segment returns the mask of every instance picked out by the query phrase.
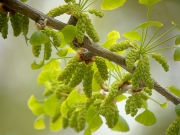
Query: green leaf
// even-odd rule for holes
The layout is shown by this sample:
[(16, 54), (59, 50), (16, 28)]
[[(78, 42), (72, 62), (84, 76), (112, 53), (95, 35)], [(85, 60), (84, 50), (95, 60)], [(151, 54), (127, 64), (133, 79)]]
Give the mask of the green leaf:
[(142, 108), (148, 109), (146, 108), (148, 108), (148, 104), (146, 100), (141, 99), (142, 103), (143, 101)]
[(146, 126), (150, 126), (156, 123), (156, 118), (154, 114), (150, 111), (147, 109), (145, 111), (140, 114), (136, 116), (135, 120), (140, 123)]
[(163, 25), (163, 24), (157, 21), (149, 21), (144, 23), (143, 23), (137, 26), (133, 31), (134, 31), (139, 28), (144, 29), (147, 27), (151, 26), (162, 27)]
[(39, 45), (49, 42), (49, 38), (45, 35), (47, 34), (45, 34), (39, 30), (35, 32), (31, 35), (30, 40), (30, 44), (32, 45), (36, 45), (34, 46)]
[(150, 7), (156, 3), (162, 1), (160, 0), (139, 0), (140, 5), (141, 4), (144, 4), (148, 6), (149, 7)]
[(59, 47), (60, 48), (62, 48), (67, 44), (64, 38), (64, 37), (63, 33), (59, 31), (58, 33), (60, 37), (61, 41), (61, 43)]
[(62, 117), (59, 117), (53, 124), (52, 120), (50, 123), (50, 127), (51, 131), (55, 132), (61, 130), (63, 127), (62, 121)]
[(175, 111), (176, 112), (177, 116), (180, 116), (180, 104), (178, 104), (177, 106), (176, 104)]
[(127, 0), (103, 0), (103, 2), (101, 6), (101, 9), (104, 10), (112, 10), (117, 8), (123, 5), (126, 1)]
[(161, 107), (165, 109), (166, 107), (167, 109), (168, 105), (166, 102), (162, 104), (160, 104)]
[(180, 34), (176, 37), (175, 41), (175, 45), (179, 45), (180, 43)]
[(51, 58), (48, 63), (46, 63), (43, 67), (43, 71), (49, 72), (60, 71), (61, 70), (60, 65), (60, 60), (55, 58)]
[(41, 116), (38, 116), (34, 123), (34, 128), (38, 130), (40, 130), (45, 129), (46, 125), (45, 127), (44, 119), (44, 115), (39, 115)]
[(105, 48), (109, 48), (111, 45), (115, 44), (117, 39), (121, 37), (120, 36), (119, 32), (118, 32), (114, 30), (109, 33), (108, 34), (107, 41), (101, 45)]
[(180, 61), (180, 48), (178, 47), (177, 47), (174, 52), (174, 61)]
[(83, 93), (83, 95), (78, 93), (77, 90), (73, 90), (69, 95), (66, 100), (67, 101), (64, 101), (61, 105), (61, 106), (60, 110), (63, 117), (67, 117), (67, 113), (69, 110), (69, 109), (74, 107), (76, 105), (74, 104), (80, 103), (84, 103), (86, 101), (86, 97)]
[(39, 101), (33, 96), (35, 95), (31, 95), (31, 96), (28, 101), (28, 105), (29, 109), (33, 112), (34, 115), (38, 116), (45, 113), (44, 109), (44, 105), (39, 103)]
[(92, 132), (93, 132), (100, 128), (102, 124), (103, 123), (101, 118), (98, 113), (97, 111), (96, 113), (94, 106), (91, 105), (88, 109), (86, 116), (86, 120), (88, 124), (88, 128), (90, 128)]
[(123, 35), (125, 38), (139, 41), (141, 40), (141, 36), (138, 32), (132, 31), (128, 31), (130, 32), (125, 32)]
[(56, 54), (60, 57), (66, 56), (68, 52), (68, 48), (64, 48), (66, 49), (59, 49), (59, 50)]
[(86, 126), (84, 130), (84, 134), (82, 135), (92, 135), (91, 130), (89, 127), (90, 126)]
[(116, 101), (119, 102), (123, 101), (123, 100), (127, 99), (127, 97), (123, 95), (120, 95), (116, 97)]
[(49, 97), (50, 98), (45, 99), (44, 105), (44, 109), (46, 113), (50, 116), (53, 116), (54, 115), (56, 110), (60, 104), (59, 105), (58, 100), (55, 94), (54, 94)]
[(125, 119), (120, 115), (119, 114), (119, 118), (117, 124), (116, 123), (115, 127), (112, 128), (112, 130), (116, 131), (125, 132), (129, 131), (129, 126)]
[(167, 87), (172, 93), (179, 97), (180, 97), (180, 89), (179, 89), (175, 86), (169, 86), (171, 87)]
[(64, 27), (61, 31), (63, 33), (65, 41), (67, 42), (65, 43), (71, 43), (74, 39), (74, 38), (77, 34), (78, 32), (76, 26), (70, 25), (68, 25)]
[(67, 103), (66, 101), (63, 101), (60, 108), (61, 115), (66, 118), (67, 118), (67, 114), (70, 108)]
[(42, 60), (42, 62), (41, 60), (39, 64), (35, 63), (37, 62), (35, 60), (31, 65), (31, 69), (33, 69), (33, 70), (41, 68), (44, 64), (44, 60)]
[(37, 81), (39, 85), (42, 84), (46, 84), (44, 83), (49, 82), (54, 81), (54, 82), (58, 80), (56, 79), (57, 75), (61, 72), (59, 71), (55, 71), (51, 72), (41, 71), (41, 72), (38, 77), (38, 80)]

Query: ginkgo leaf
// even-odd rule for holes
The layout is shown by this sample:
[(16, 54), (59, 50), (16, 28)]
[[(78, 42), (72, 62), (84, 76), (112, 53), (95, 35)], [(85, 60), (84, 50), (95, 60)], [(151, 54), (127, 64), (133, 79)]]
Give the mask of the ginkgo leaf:
[(102, 124), (103, 123), (101, 118), (98, 113), (97, 111), (96, 113), (94, 106), (91, 105), (88, 110), (86, 116), (86, 120), (88, 124), (88, 128), (92, 129), (91, 130), (91, 132), (93, 132), (100, 128), (100, 127)]
[(44, 109), (44, 105), (40, 103), (39, 102), (34, 96), (35, 95), (31, 95), (31, 96), (28, 101), (28, 106), (31, 111), (32, 111), (34, 115), (38, 116), (45, 113)]
[(47, 114), (51, 116), (53, 116), (56, 110), (59, 105), (59, 102), (57, 101), (59, 101), (56, 96), (55, 94), (54, 94), (49, 97), (50, 98), (45, 99), (44, 105), (44, 109)]
[(145, 111), (136, 116), (135, 120), (140, 123), (146, 126), (150, 126), (156, 123), (156, 118), (154, 114), (150, 111), (147, 109)]
[(175, 86), (169, 86), (171, 87), (167, 87), (172, 93), (179, 97), (180, 97), (180, 89)]
[(62, 129), (63, 127), (62, 121), (62, 117), (60, 117), (54, 122), (51, 121), (50, 124), (50, 130), (54, 132), (56, 132)]
[(130, 32), (126, 32), (123, 34), (122, 35), (128, 39), (130, 39), (140, 41), (141, 40), (141, 36), (138, 32), (132, 31), (128, 31)]
[(175, 45), (179, 45), (180, 43), (180, 34), (176, 37), (175, 41)]
[(66, 56), (66, 55), (68, 52), (68, 48), (63, 48), (65, 49), (59, 49), (59, 50), (56, 54), (60, 57)]
[(178, 47), (177, 47), (174, 52), (174, 61), (180, 61), (180, 48)]
[(117, 39), (121, 37), (120, 36), (119, 32), (118, 32), (114, 30), (109, 33), (108, 34), (107, 41), (101, 45), (105, 48), (109, 48), (111, 45), (115, 44)]
[(46, 127), (44, 121), (44, 115), (39, 115), (41, 116), (38, 116), (34, 123), (34, 128), (38, 130), (41, 130), (45, 128)]
[(65, 43), (71, 43), (76, 35), (77, 35), (78, 32), (76, 26), (70, 25), (68, 25), (64, 27), (61, 31), (63, 33), (65, 41), (67, 42)]
[(101, 9), (104, 10), (112, 10), (117, 8), (123, 5), (126, 1), (127, 0), (103, 0), (103, 2), (101, 6)]
[(51, 58), (48, 63), (44, 64), (43, 69), (43, 71), (49, 72), (60, 71), (61, 67), (60, 69), (60, 60), (55, 58)]
[(39, 64), (35, 63), (37, 62), (35, 60), (31, 65), (31, 69), (33, 69), (33, 70), (41, 68), (44, 64), (44, 60), (42, 60), (42, 62), (41, 60)]
[(135, 28), (132, 30), (134, 31), (139, 28), (144, 29), (147, 27), (151, 26), (162, 27), (163, 25), (163, 24), (157, 21), (150, 21), (143, 23), (139, 25)]
[(45, 34), (39, 30), (35, 32), (31, 35), (30, 40), (30, 44), (32, 45), (36, 45), (34, 46), (39, 45), (49, 42), (49, 38), (45, 35), (47, 34)]
[(129, 131), (129, 126), (124, 118), (120, 115), (119, 114), (119, 118), (117, 124), (116, 123), (115, 127), (112, 128), (112, 130), (116, 131), (125, 132)]
[(139, 0), (140, 5), (141, 4), (144, 4), (148, 6), (149, 7), (150, 7), (156, 3), (162, 1), (160, 0)]

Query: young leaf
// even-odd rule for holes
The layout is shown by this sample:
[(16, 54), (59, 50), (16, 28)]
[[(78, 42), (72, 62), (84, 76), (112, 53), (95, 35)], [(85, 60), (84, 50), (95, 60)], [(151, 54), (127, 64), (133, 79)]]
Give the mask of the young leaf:
[(34, 46), (39, 45), (40, 45), (48, 42), (49, 40), (49, 38), (45, 35), (47, 34), (45, 34), (39, 30), (35, 32), (31, 35), (30, 40), (30, 44), (32, 45), (36, 45)]
[(65, 41), (67, 42), (65, 43), (71, 43), (74, 39), (74, 38), (77, 34), (78, 32), (76, 26), (70, 25), (68, 25), (64, 27), (61, 31), (63, 33)]
[(28, 105), (29, 109), (33, 112), (34, 115), (38, 116), (45, 113), (44, 109), (44, 105), (39, 103), (39, 101), (33, 96), (35, 95), (31, 95), (31, 96), (28, 101)]
[(58, 33), (60, 37), (61, 41), (61, 43), (59, 47), (60, 48), (62, 48), (67, 44), (64, 38), (64, 37), (63, 33), (59, 31)]
[(129, 131), (129, 126), (125, 119), (120, 115), (119, 114), (119, 119), (117, 123), (114, 128), (111, 129), (115, 131), (125, 132)]
[(56, 54), (60, 57), (66, 56), (66, 55), (68, 52), (68, 48), (64, 48), (66, 49), (60, 49)]
[(168, 105), (166, 102), (162, 104), (160, 104), (161, 107), (165, 109), (166, 107), (167, 109)]
[(49, 72), (60, 71), (61, 67), (60, 69), (60, 60), (55, 58), (51, 58), (48, 63), (46, 63), (43, 67), (43, 71)]
[(88, 124), (88, 128), (90, 128), (92, 132), (97, 131), (95, 130), (99, 129), (103, 122), (102, 121), (101, 117), (99, 116), (98, 112), (96, 112), (94, 107), (91, 105), (88, 110), (86, 116), (86, 120)]
[(178, 47), (177, 47), (174, 52), (174, 61), (180, 61), (180, 48)]
[(46, 127), (44, 121), (44, 115), (43, 114), (39, 116), (38, 116), (34, 123), (34, 128), (38, 130), (41, 130), (45, 128)]
[(51, 131), (54, 131), (55, 132), (62, 129), (63, 126), (62, 121), (62, 117), (60, 117), (54, 122), (51, 121), (50, 123), (50, 127)]
[(108, 34), (107, 41), (101, 45), (105, 48), (109, 48), (111, 45), (115, 44), (117, 39), (121, 37), (120, 36), (119, 32), (118, 32), (114, 30), (109, 33)]
[(33, 70), (41, 68), (44, 64), (44, 60), (42, 60), (42, 62), (41, 60), (39, 64), (35, 63), (37, 62), (35, 60), (31, 65), (31, 69), (33, 69)]
[(46, 82), (53, 81), (57, 81), (56, 76), (61, 72), (59, 71), (48, 72), (43, 70), (43, 72), (42, 70), (38, 77), (38, 80), (37, 81), (39, 85), (41, 84), (45, 84)]
[(180, 116), (180, 104), (178, 104), (177, 106), (176, 104), (175, 111), (176, 112), (177, 116)]
[(157, 21), (149, 21), (144, 23), (143, 23), (139, 25), (135, 28), (134, 28), (133, 32), (134, 31), (139, 28), (144, 29), (147, 27), (151, 26), (162, 27), (163, 25), (163, 24)]
[(104, 10), (112, 10), (117, 8), (123, 5), (126, 1), (127, 0), (104, 0), (101, 6), (101, 9)]
[(141, 4), (144, 4), (148, 6), (149, 7), (150, 7), (154, 4), (161, 1), (162, 0), (139, 0), (140, 5)]
[(179, 45), (180, 43), (180, 34), (176, 37), (175, 41), (175, 45)]
[(70, 108), (65, 100), (64, 102), (62, 102), (60, 109), (61, 115), (66, 118), (67, 118), (67, 114)]
[(119, 102), (123, 101), (123, 100), (127, 99), (127, 97), (123, 95), (120, 95), (116, 97), (116, 101)]
[(53, 95), (46, 99), (45, 98), (44, 109), (45, 111), (48, 115), (53, 116), (55, 112), (56, 108), (57, 110), (58, 104), (59, 106), (58, 100), (55, 94), (53, 94)]
[(88, 125), (87, 125), (84, 130), (84, 134), (82, 135), (92, 135), (91, 130)]
[(167, 87), (172, 93), (179, 97), (180, 97), (180, 89), (179, 89), (175, 86), (169, 86), (171, 87)]
[(140, 123), (146, 126), (150, 126), (156, 123), (156, 118), (154, 114), (150, 111), (147, 109), (145, 111), (140, 114), (136, 116), (135, 120)]
[(128, 31), (130, 32), (124, 32), (126, 33), (122, 34), (125, 38), (139, 41), (141, 40), (141, 36), (138, 32), (132, 31)]

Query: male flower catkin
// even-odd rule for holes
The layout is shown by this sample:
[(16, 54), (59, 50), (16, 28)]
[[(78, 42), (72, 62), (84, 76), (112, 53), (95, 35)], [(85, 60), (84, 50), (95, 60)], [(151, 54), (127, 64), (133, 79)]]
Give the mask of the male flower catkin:
[(166, 60), (162, 54), (160, 53), (156, 54), (158, 53), (153, 53), (151, 54), (152, 58), (153, 58), (160, 63), (163, 68), (166, 72), (169, 70), (169, 67)]
[(141, 108), (142, 104), (143, 104), (141, 98), (141, 93), (138, 93), (138, 94), (128, 97), (127, 101), (126, 99), (126, 103), (125, 108), (126, 114), (131, 114), (132, 117), (136, 115), (138, 111), (138, 108)]
[(66, 5), (60, 6), (59, 6), (55, 8), (54, 8), (47, 13), (46, 15), (53, 17), (59, 16), (67, 12), (70, 8), (69, 4)]
[(74, 74), (74, 75), (70, 81), (68, 85), (70, 86), (68, 87), (74, 87), (78, 85), (80, 83), (81, 83), (82, 80), (84, 76), (84, 73), (86, 66), (84, 62), (80, 62), (82, 63), (79, 63)]
[(44, 44), (44, 58), (45, 60), (49, 60), (50, 56), (51, 58), (52, 46), (50, 42), (48, 42)]
[(21, 30), (25, 36), (26, 35), (27, 35), (29, 27), (29, 18), (27, 16), (23, 15), (22, 14), (21, 21)]
[(83, 80), (83, 90), (87, 98), (90, 98), (92, 95), (92, 82), (94, 71), (93, 71), (91, 66), (86, 66), (84, 73), (85, 71), (84, 75)]
[(85, 128), (86, 120), (86, 112), (87, 112), (86, 108), (82, 108), (78, 113), (78, 114), (77, 122), (78, 130), (81, 131)]
[(22, 15), (18, 13), (14, 12), (16, 13), (13, 12), (12, 14), (11, 11), (9, 15), (10, 19), (11, 25), (13, 29), (13, 33), (15, 37), (16, 35), (16, 37), (20, 35), (21, 31), (21, 21)]
[(129, 48), (130, 46), (131, 41), (129, 40), (124, 40), (122, 41), (121, 41), (117, 43), (110, 46), (109, 50), (113, 52), (123, 51)]
[(138, 54), (138, 51), (134, 49), (131, 49), (127, 54), (125, 58), (125, 60), (126, 64), (129, 69), (133, 69), (134, 65), (135, 61), (136, 62)]
[(8, 24), (9, 18), (8, 14), (4, 14), (3, 12), (2, 19), (3, 19), (2, 23), (3, 21), (2, 28), (0, 28), (1, 30), (2, 36), (5, 40), (7, 38), (8, 32)]
[(35, 57), (39, 57), (39, 56), (41, 49), (41, 45), (35, 45), (37, 46), (33, 45), (32, 46), (32, 52)]
[(87, 11), (91, 14), (93, 14), (97, 16), (98, 17), (102, 18), (104, 15), (104, 13), (99, 11), (96, 9), (90, 9)]
[(79, 63), (78, 61), (78, 57), (74, 56), (76, 57), (74, 57), (68, 61), (68, 64), (67, 62), (66, 66), (62, 72), (57, 76), (57, 80), (60, 81), (62, 81), (66, 84), (68, 84), (71, 78), (73, 73), (75, 72), (76, 68)]
[(166, 135), (179, 135), (179, 131), (180, 127), (179, 129), (180, 125), (180, 117), (177, 117), (169, 126), (166, 132)]
[(104, 59), (101, 57), (96, 56), (95, 61), (97, 67), (102, 79), (105, 80), (109, 79), (108, 78), (108, 69)]

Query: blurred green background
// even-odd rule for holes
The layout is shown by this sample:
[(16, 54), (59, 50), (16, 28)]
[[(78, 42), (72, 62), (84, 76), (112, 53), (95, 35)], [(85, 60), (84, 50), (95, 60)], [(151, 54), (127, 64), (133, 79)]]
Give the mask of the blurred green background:
[[(33, 128), (33, 123), (36, 118), (27, 107), (27, 101), (32, 94), (36, 96), (38, 99), (42, 99), (43, 87), (37, 85), (37, 77), (41, 70), (31, 70), (30, 65), (35, 59), (32, 55), (31, 50), (31, 45), (27, 46), (23, 36), (17, 37), (18, 38), (13, 37), (11, 27), (9, 27), (9, 32), (8, 39), (5, 40), (0, 37), (0, 135), (49, 135), (84, 134), (82, 133), (76, 133), (70, 129), (60, 131), (55, 133), (50, 131), (47, 123), (47, 129), (38, 131)], [(127, 0), (124, 6), (112, 11), (105, 11), (105, 16), (101, 19), (97, 18), (93, 18), (93, 22), (101, 38), (100, 44), (101, 43), (105, 42), (108, 33), (113, 30), (118, 30), (121, 34), (131, 30), (139, 24), (144, 22), (146, 18), (146, 6), (138, 4), (138, 0)], [(121, 134), (126, 135), (164, 135), (168, 126), (175, 118), (174, 105), (170, 102), (168, 102), (168, 109), (163, 109), (157, 104), (149, 100), (149, 107), (155, 114), (157, 118), (157, 122), (155, 125), (148, 127), (142, 125), (138, 123), (130, 116), (126, 116), (124, 110), (124, 102), (118, 104), (121, 113), (130, 125), (130, 132), (125, 133), (113, 132), (104, 125), (96, 132), (92, 135), (101, 135), (99, 134), (108, 135), (117, 135)], [(151, 10), (150, 20), (159, 21), (165, 25), (160, 31), (161, 33), (171, 28), (172, 26), (171, 21), (173, 21), (180, 25), (180, 0), (161, 0), (163, 1), (153, 6)], [(170, 67), (170, 71), (166, 73), (163, 70), (156, 62), (152, 61), (151, 68), (153, 78), (157, 80), (161, 85), (166, 86), (175, 85), (180, 88), (180, 72), (178, 71), (180, 68), (180, 64), (173, 61), (173, 50), (169, 50), (162, 52), (168, 60)], [(52, 8), (63, 3), (63, 0), (29, 0), (27, 4), (45, 13), (49, 11)], [(161, 104), (167, 100), (154, 91), (153, 94), (153, 98), (157, 99)], [(33, 20), (31, 22), (30, 28), (28, 36), (30, 36), (35, 29)], [(67, 15), (57, 18), (64, 22), (67, 22), (69, 16)], [(101, 0), (94, 4), (98, 9), (100, 6)], [(174, 40), (173, 40), (166, 43), (166, 45), (174, 45)], [(178, 33), (177, 29), (175, 31), (169, 35)]]

